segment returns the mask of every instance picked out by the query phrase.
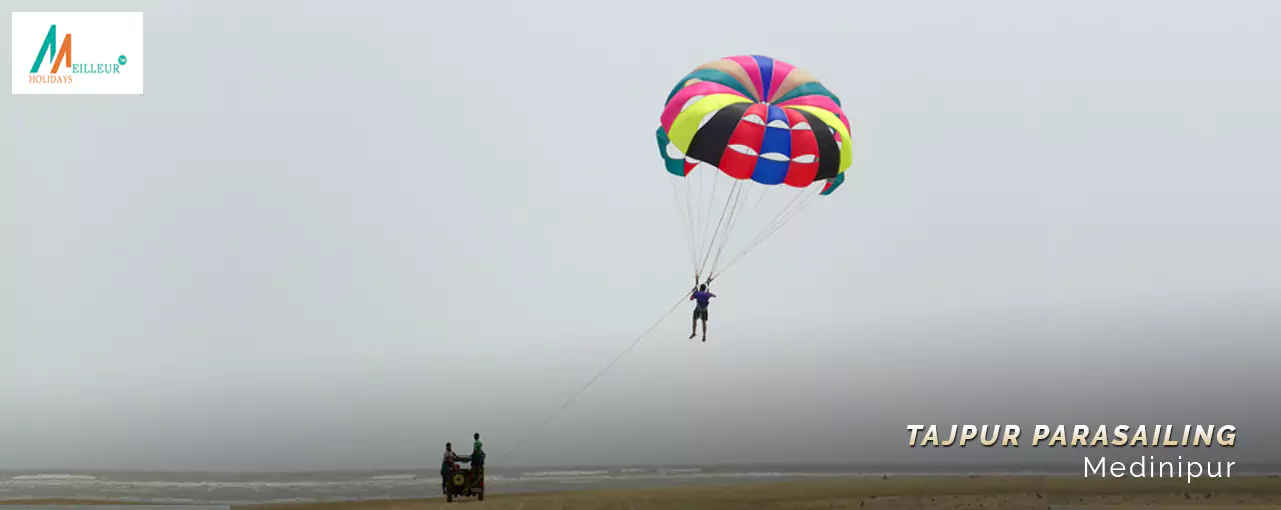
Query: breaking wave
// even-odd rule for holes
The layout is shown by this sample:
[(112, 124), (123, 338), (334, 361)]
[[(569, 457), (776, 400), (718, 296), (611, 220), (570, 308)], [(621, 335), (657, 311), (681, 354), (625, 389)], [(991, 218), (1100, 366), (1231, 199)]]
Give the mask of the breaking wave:
[(28, 475), (17, 475), (10, 478), (10, 480), (19, 481), (92, 481), (97, 480), (97, 477), (86, 475), (58, 474), (32, 474)]

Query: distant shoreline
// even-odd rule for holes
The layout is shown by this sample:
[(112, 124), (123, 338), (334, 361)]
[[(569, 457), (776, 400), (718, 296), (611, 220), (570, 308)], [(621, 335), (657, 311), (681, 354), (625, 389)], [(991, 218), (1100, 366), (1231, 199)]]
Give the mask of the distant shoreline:
[[(1040, 476), (958, 476), (924, 477), (843, 478), (806, 481), (768, 481), (720, 484), (697, 484), (652, 488), (628, 488), (493, 494), (486, 498), (483, 508), (496, 510), (571, 507), (580, 509), (617, 508), (620, 502), (633, 509), (692, 508), (720, 509), (741, 508), (771, 509), (797, 505), (819, 508), (922, 508), (1017, 507), (1067, 505), (1082, 508), (1110, 505), (1149, 507), (1160, 505), (1212, 504), (1218, 507), (1281, 505), (1281, 480), (1275, 476), (1255, 476), (1194, 480), (1191, 485), (1178, 480), (1148, 479), (1089, 479), (1068, 475)], [(314, 503), (238, 504), (234, 508), (256, 510), (373, 510), (393, 506), (409, 510), (448, 508), (440, 497)], [(112, 500), (43, 499), (2, 501), (0, 505), (64, 504), (123, 504)]]
[[(668, 471), (739, 472), (758, 470), (767, 471), (771, 470), (881, 474), (896, 476), (947, 476), (1028, 474), (1037, 475), (1079, 474), (1082, 470), (1081, 459), (1070, 463), (1046, 465), (1010, 464), (943, 464), (897, 465), (857, 464), (735, 464), (713, 465), (680, 464), (660, 465), (518, 465), (514, 466), (492, 465), (489, 469), (508, 472), (521, 471), (585, 471), (608, 470)], [(366, 469), (287, 469), (265, 470), (193, 470), (171, 469), (100, 469), (66, 468), (0, 469), (0, 481), (17, 476), (50, 476), (157, 475), (253, 476), (258, 475), (334, 475), (349, 474), (372, 475), (393, 475), (405, 473), (435, 473), (435, 466), (429, 468), (417, 467)], [(1263, 464), (1237, 461), (1233, 476), (1262, 476), (1281, 475), (1281, 464)]]
[[(0, 473), (0, 501), (67, 500), (179, 505), (206, 504), (226, 505), (335, 504), (376, 501), (408, 501), (428, 499), (440, 496), (440, 476), (437, 469), (408, 470), (227, 473), (46, 470)], [(801, 466), (778, 466), (632, 467), (588, 468), (543, 467), (522, 469), (490, 467), (485, 480), (491, 496), (619, 490), (662, 490), (681, 487), (754, 486), (785, 483), (864, 484), (888, 480), (898, 483), (947, 483), (969, 479), (1001, 479), (1027, 484), (1039, 479), (1068, 480), (1085, 478), (1080, 467), (1071, 471), (1057, 467), (1056, 472), (1037, 471), (1046, 466), (916, 466), (920, 471), (904, 472), (882, 471), (868, 465)], [(1281, 483), (1276, 475), (1235, 472), (1232, 480), (1257, 478)], [(1123, 482), (1127, 479), (1107, 477), (1106, 482)], [(1095, 476), (1086, 480), (1099, 481)]]

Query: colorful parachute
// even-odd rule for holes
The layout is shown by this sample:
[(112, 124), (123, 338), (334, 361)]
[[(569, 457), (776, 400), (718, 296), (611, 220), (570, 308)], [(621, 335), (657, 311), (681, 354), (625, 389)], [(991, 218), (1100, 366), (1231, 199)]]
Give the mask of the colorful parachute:
[[(656, 136), (667, 171), (678, 179), (672, 183), (685, 225), (695, 273), (710, 277), (725, 270), (802, 210), (811, 197), (831, 195), (844, 181), (844, 172), (852, 164), (851, 128), (837, 97), (807, 72), (787, 63), (760, 55), (728, 57), (704, 64), (685, 76), (669, 93)], [(723, 267), (718, 266), (734, 231), (742, 231), (742, 225), (767, 217), (771, 218), (749, 229), (756, 232)], [(761, 204), (781, 194), (783, 206)], [(821, 192), (809, 191), (812, 184), (823, 181)], [(762, 209), (775, 214), (757, 215)]]

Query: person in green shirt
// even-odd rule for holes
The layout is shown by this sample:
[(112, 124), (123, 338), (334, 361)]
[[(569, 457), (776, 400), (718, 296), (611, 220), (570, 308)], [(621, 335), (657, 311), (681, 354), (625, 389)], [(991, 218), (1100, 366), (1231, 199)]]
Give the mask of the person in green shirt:
[(479, 433), (474, 433), (474, 439), (473, 450), (470, 458), (473, 467), (483, 467), (485, 458), (485, 454), (482, 447), (482, 442), (480, 439)]

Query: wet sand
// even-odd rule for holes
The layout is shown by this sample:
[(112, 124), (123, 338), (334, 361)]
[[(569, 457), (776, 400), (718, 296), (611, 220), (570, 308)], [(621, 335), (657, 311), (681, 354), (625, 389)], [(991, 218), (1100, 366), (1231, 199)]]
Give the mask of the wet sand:
[(245, 510), (422, 510), (451, 507), (502, 510), (647, 510), (686, 509), (728, 510), (733, 509), (972, 509), (976, 508), (1045, 509), (1049, 508), (1115, 510), (1138, 508), (1166, 510), (1227, 507), (1281, 510), (1281, 479), (1274, 477), (1243, 477), (1193, 480), (1191, 484), (1176, 479), (1088, 479), (1077, 477), (1012, 477), (904, 478), (866, 478), (817, 481), (720, 485), (692, 485), (676, 487), (619, 489), (528, 494), (491, 494), (482, 502), (469, 498), (447, 503), (442, 499), (400, 500), (236, 506)]

